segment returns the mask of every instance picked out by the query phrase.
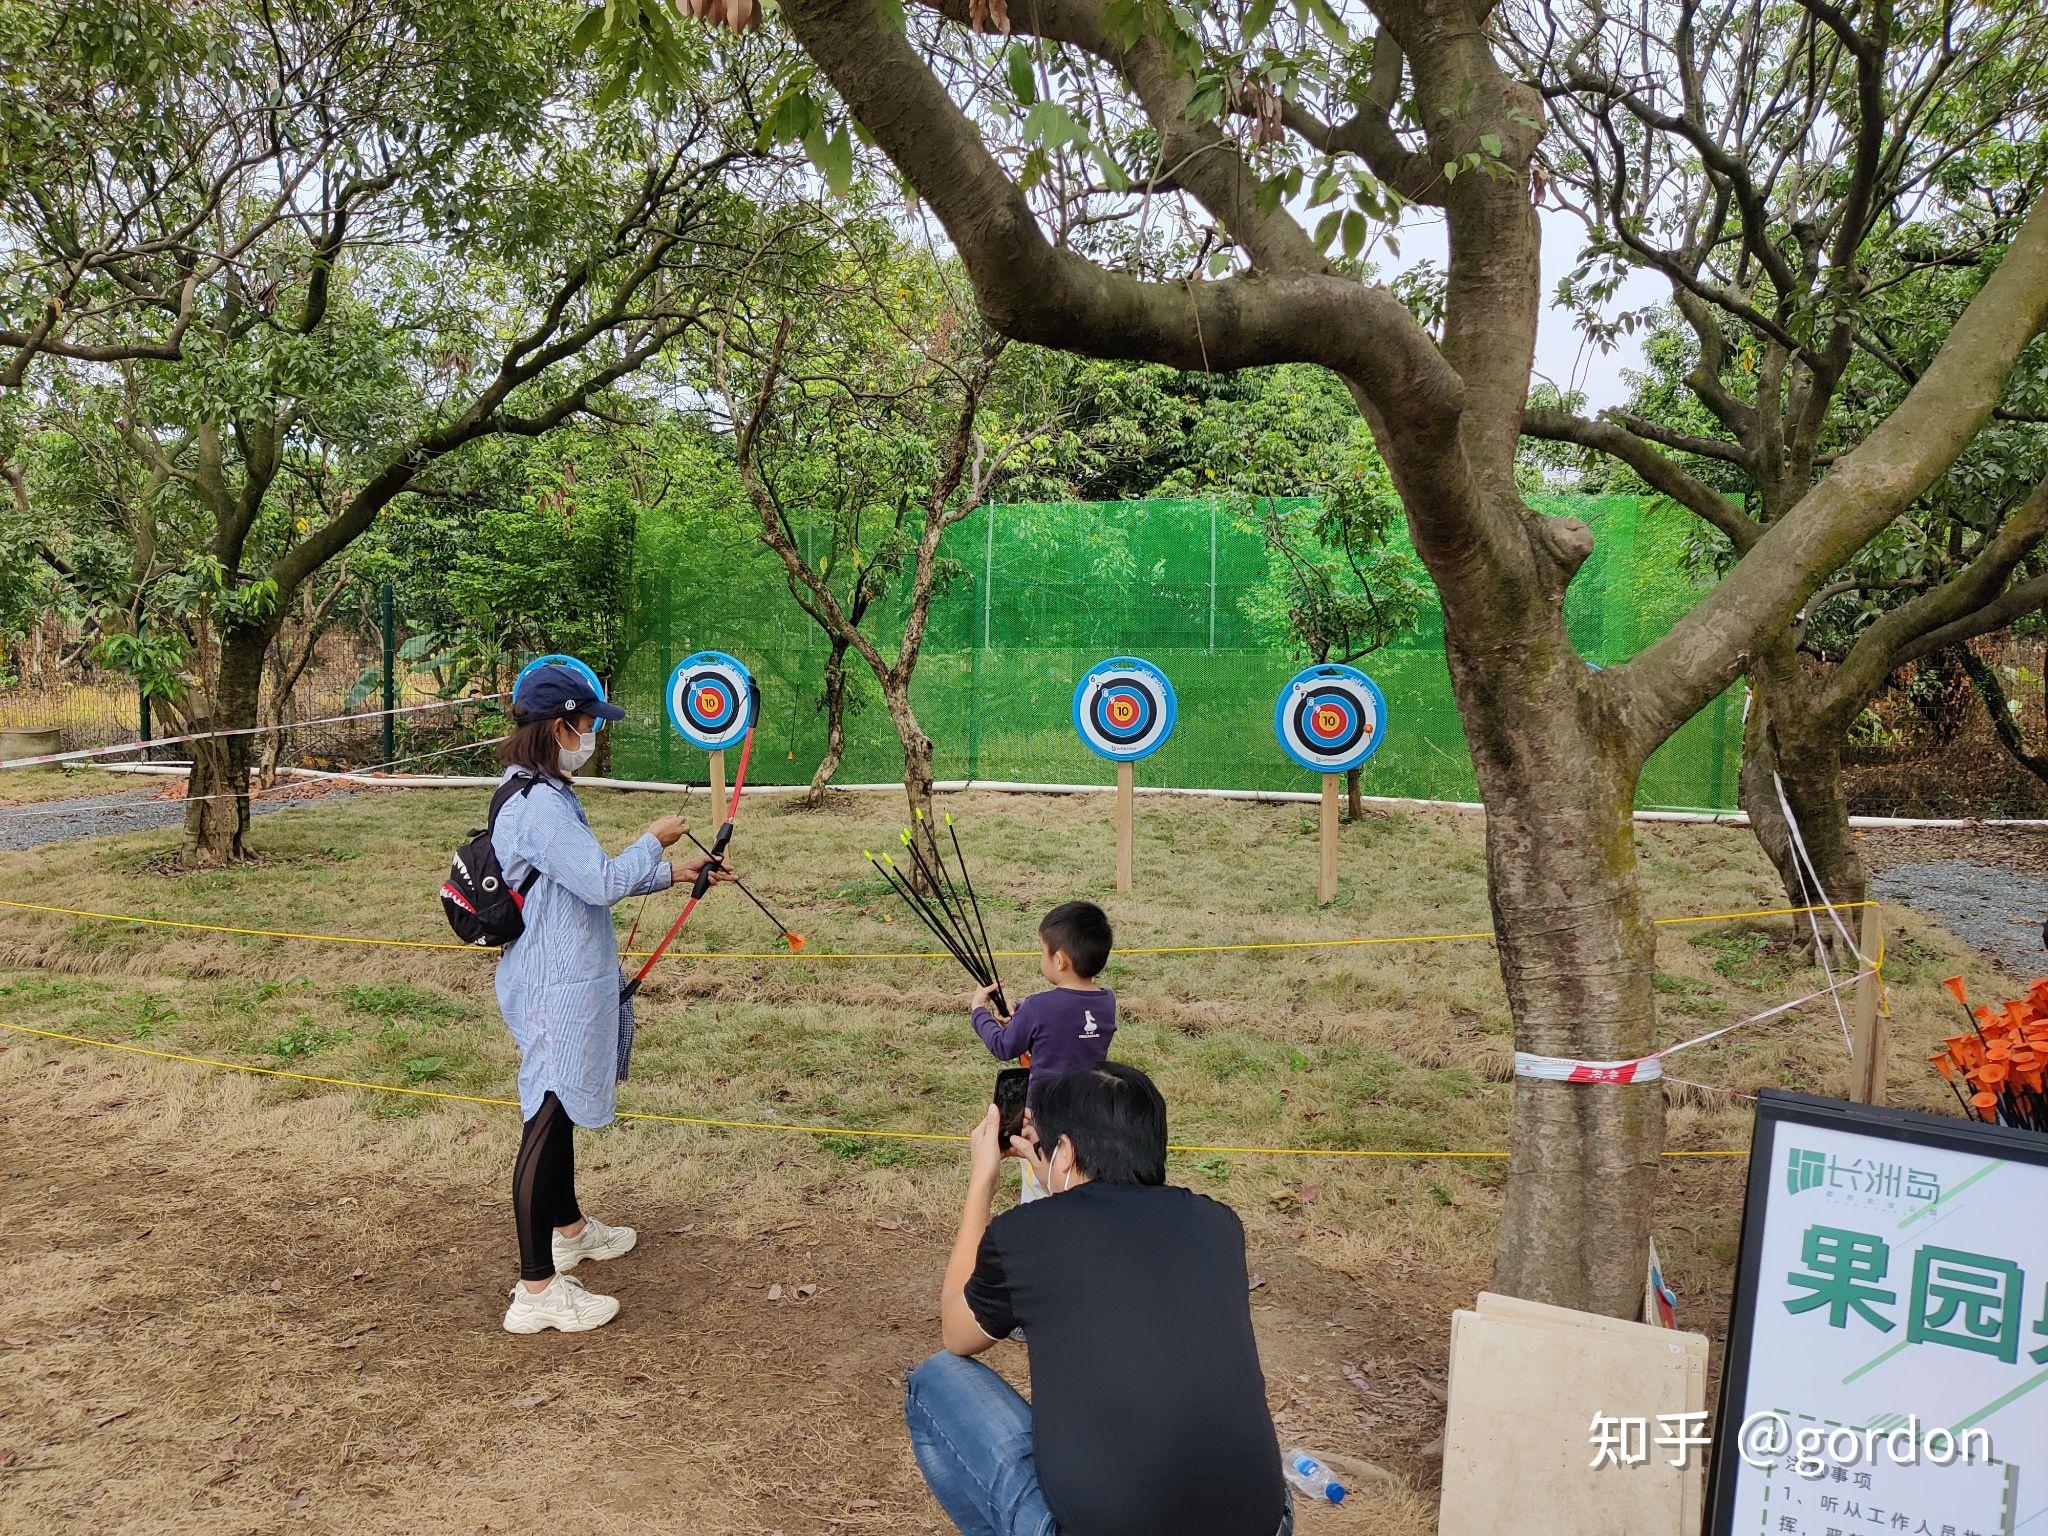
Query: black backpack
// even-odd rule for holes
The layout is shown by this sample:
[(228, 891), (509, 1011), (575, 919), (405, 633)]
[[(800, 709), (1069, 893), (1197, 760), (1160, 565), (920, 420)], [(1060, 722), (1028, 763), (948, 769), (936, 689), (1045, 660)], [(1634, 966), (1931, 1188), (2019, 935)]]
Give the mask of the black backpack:
[(466, 944), (487, 947), (506, 947), (524, 932), (523, 899), (539, 875), (537, 869), (530, 872), (515, 891), (508, 887), (491, 839), (499, 811), (508, 800), (531, 790), (539, 780), (529, 773), (509, 779), (496, 790), (489, 805), (485, 828), (472, 830), (469, 839), (453, 855), (449, 875), (440, 888), (441, 901), (452, 931)]

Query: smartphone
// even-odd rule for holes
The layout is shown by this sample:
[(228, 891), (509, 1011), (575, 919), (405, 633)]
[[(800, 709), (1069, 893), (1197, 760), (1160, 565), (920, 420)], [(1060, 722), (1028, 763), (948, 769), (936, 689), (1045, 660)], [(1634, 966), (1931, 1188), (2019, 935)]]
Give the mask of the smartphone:
[(999, 1112), (999, 1144), (1005, 1152), (1009, 1151), (1012, 1137), (1019, 1135), (1022, 1129), (1030, 1071), (1027, 1067), (1000, 1069), (996, 1079), (993, 1100)]

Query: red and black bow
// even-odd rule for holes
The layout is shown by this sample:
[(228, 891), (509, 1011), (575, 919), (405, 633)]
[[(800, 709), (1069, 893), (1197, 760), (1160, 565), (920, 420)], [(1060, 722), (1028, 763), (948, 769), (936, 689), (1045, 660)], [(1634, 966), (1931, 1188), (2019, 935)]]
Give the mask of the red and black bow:
[[(709, 849), (692, 837), (691, 841), (707, 856), (692, 885), (690, 896), (676, 919), (622, 990), (622, 1001), (635, 995), (644, 979), (674, 941), (713, 882), (714, 874), (724, 868), (724, 857), (732, 837), (748, 769), (759, 711), (758, 695), (753, 702), (752, 719), (745, 734), (726, 814)], [(734, 882), (777, 926), (793, 953), (802, 949), (805, 937), (792, 931), (741, 882)]]

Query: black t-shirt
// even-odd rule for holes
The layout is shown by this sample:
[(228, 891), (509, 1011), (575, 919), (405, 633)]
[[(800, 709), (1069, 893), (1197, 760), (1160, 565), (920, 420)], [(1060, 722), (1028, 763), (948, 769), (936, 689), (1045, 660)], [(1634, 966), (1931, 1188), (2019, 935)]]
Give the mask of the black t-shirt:
[(998, 1339), (1023, 1326), (1030, 1360), (1035, 1454), (1042, 1490), (1064, 1536), (1273, 1536), (1285, 1509), (1284, 1483), (1251, 1322), (1243, 1229), (1231, 1208), (1182, 1188), (1087, 1184), (997, 1215), (984, 1236), (965, 1297), (982, 1331)]

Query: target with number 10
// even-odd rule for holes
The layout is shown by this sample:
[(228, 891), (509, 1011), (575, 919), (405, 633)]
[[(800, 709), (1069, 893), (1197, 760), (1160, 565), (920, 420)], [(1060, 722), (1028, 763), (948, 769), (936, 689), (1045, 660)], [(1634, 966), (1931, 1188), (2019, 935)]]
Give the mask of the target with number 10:
[(751, 676), (746, 667), (731, 655), (717, 651), (701, 651), (683, 659), (670, 674), (667, 691), (667, 710), (676, 730), (693, 745), (707, 751), (720, 751), (741, 741), (752, 721), (754, 693)]
[(1274, 729), (1281, 746), (1296, 763), (1321, 774), (1341, 774), (1362, 766), (1379, 748), (1385, 736), (1386, 704), (1379, 687), (1363, 672), (1345, 665), (1322, 665), (1306, 669), (1284, 684), (1275, 707)]
[(1098, 755), (1116, 762), (1135, 762), (1151, 755), (1165, 743), (1177, 720), (1177, 703), (1172, 685), (1162, 670), (1139, 657), (1119, 656), (1099, 662), (1078, 683), (1073, 700), (1073, 721), (1082, 741)]

